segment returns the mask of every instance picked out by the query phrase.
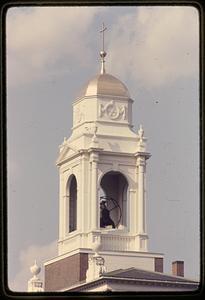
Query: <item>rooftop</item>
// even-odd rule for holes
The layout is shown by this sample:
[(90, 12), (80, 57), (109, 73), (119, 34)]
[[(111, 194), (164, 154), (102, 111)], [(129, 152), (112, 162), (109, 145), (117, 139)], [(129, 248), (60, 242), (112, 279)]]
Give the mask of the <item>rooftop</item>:
[(164, 287), (162, 286), (170, 287), (170, 292), (172, 288), (183, 288), (189, 290), (196, 290), (200, 284), (196, 281), (187, 279), (179, 276), (175, 276), (162, 273), (158, 272), (146, 271), (147, 270), (138, 269), (133, 267), (133, 268), (124, 269), (120, 269), (113, 271), (104, 273), (98, 278), (89, 282), (81, 282), (74, 286), (72, 286), (65, 290), (72, 291), (90, 291), (94, 287), (98, 287), (101, 285), (110, 283), (114, 281), (115, 283), (120, 282), (121, 287), (124, 283), (128, 284), (137, 285), (135, 286), (149, 285), (149, 290), (151, 286), (157, 286)]

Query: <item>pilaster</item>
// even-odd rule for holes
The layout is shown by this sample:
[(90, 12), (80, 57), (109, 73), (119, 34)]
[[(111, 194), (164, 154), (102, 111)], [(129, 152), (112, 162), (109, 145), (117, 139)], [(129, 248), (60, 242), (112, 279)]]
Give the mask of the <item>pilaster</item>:
[(137, 176), (138, 188), (136, 196), (137, 208), (137, 220), (138, 218), (137, 227), (137, 233), (135, 241), (135, 246), (138, 251), (148, 251), (148, 236), (146, 232), (146, 213), (145, 209), (146, 205), (145, 200), (146, 202), (145, 195), (145, 188), (146, 166), (146, 160), (150, 157), (149, 153), (145, 152), (137, 152), (135, 156), (136, 156), (136, 168)]
[(66, 209), (65, 204), (66, 206), (66, 195), (64, 189), (64, 179), (63, 174), (60, 173), (59, 188), (59, 240), (62, 240), (65, 236), (65, 229), (66, 213)]
[(88, 199), (88, 190), (89, 184), (88, 186), (89, 177), (88, 179), (89, 170), (87, 162), (88, 161), (87, 154), (82, 152), (81, 155), (81, 194), (80, 201), (81, 205), (80, 209), (81, 221), (81, 228), (82, 232), (86, 232), (88, 227), (86, 216), (88, 215), (88, 204), (89, 206)]
[(97, 152), (93, 149), (90, 154), (91, 170), (91, 229), (94, 230), (98, 228), (98, 202), (97, 187), (98, 169), (99, 153)]
[(143, 155), (137, 157), (138, 178), (138, 215), (137, 213), (138, 219), (138, 234), (144, 234), (145, 232), (145, 205), (144, 192), (145, 170), (145, 159)]

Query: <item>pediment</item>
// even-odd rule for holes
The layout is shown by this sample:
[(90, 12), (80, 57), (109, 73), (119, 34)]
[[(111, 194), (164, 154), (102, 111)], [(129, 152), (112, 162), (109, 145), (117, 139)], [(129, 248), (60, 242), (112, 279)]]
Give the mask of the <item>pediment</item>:
[(72, 149), (67, 145), (66, 145), (59, 154), (59, 155), (56, 162), (57, 165), (61, 162), (77, 153), (77, 150)]

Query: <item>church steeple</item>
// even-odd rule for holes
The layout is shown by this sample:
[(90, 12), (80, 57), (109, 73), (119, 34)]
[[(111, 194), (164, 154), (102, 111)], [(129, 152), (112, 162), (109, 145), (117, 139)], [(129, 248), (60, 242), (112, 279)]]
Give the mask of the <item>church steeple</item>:
[[(142, 266), (149, 270), (155, 271), (156, 257), (162, 259), (161, 255), (156, 255), (148, 252), (148, 238), (146, 224), (146, 162), (150, 155), (146, 150), (146, 140), (142, 126), (137, 133), (133, 130), (132, 119), (132, 109), (133, 101), (126, 86), (117, 78), (105, 72), (105, 64), (104, 33), (106, 29), (104, 22), (101, 30), (102, 36), (102, 49), (100, 53), (101, 61), (101, 73), (92, 78), (82, 91), (80, 95), (73, 103), (73, 120), (72, 135), (62, 143), (57, 163), (60, 177), (59, 213), (59, 225), (58, 258), (46, 264), (46, 274), (45, 289), (62, 289), (67, 285), (71, 285), (86, 278), (87, 269), (87, 280), (100, 274), (104, 259), (106, 258), (108, 271), (114, 270), (116, 266), (120, 268), (127, 267), (138, 267)], [(101, 246), (99, 255), (93, 255), (93, 244), (97, 240)], [(55, 274), (62, 274), (62, 281)], [(70, 273), (65, 272), (69, 269)]]

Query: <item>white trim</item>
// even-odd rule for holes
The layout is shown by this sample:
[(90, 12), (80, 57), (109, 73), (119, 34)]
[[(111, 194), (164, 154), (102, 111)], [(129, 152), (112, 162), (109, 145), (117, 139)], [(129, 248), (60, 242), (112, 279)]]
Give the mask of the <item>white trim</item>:
[[(194, 283), (189, 282), (177, 281), (162, 280), (146, 279), (131, 278), (115, 277), (103, 276), (102, 279), (106, 279), (106, 280), (110, 279), (126, 281), (128, 280), (129, 281), (135, 281), (146, 282), (161, 283), (170, 284), (168, 283), (174, 284), (178, 284), (176, 285), (180, 284), (191, 285), (198, 284), (198, 282), (192, 282)], [(169, 276), (171, 276), (170, 274)]]
[(135, 101), (131, 98), (127, 96), (123, 96), (111, 95), (99, 94), (95, 93), (97, 94), (86, 96), (80, 96), (76, 98), (72, 104), (73, 106), (78, 103), (79, 103), (83, 100), (86, 99), (90, 99), (94, 98), (94, 99), (98, 98), (98, 100), (101, 99), (105, 98), (107, 100), (115, 98), (117, 100), (126, 100), (132, 103)]
[(97, 279), (91, 281), (78, 284), (72, 286), (67, 288), (62, 289), (61, 291), (66, 291), (78, 288), (88, 287), (87, 288), (91, 285), (96, 287), (100, 285), (104, 280), (108, 281), (107, 284), (110, 281), (119, 281), (127, 283), (132, 283), (136, 282), (143, 283), (153, 283), (153, 286), (156, 286), (156, 284), (160, 284), (160, 286), (164, 286), (170, 285), (176, 287), (186, 285), (184, 286), (188, 286), (199, 285), (199, 282), (190, 282), (176, 281), (160, 280), (146, 279), (130, 278), (116, 277), (102, 276)]
[[(127, 251), (121, 252), (123, 251), (99, 251), (100, 256), (101, 255), (118, 256), (127, 257), (125, 256), (134, 257), (142, 257), (148, 258), (146, 257), (153, 258), (164, 258), (164, 254), (160, 253), (148, 252), (150, 253), (145, 252)], [(82, 248), (78, 248), (80, 249), (76, 249), (64, 254), (58, 256), (45, 262), (44, 265), (45, 266), (58, 261), (65, 258), (69, 257), (76, 254), (82, 253), (93, 254), (94, 252), (90, 249)]]

